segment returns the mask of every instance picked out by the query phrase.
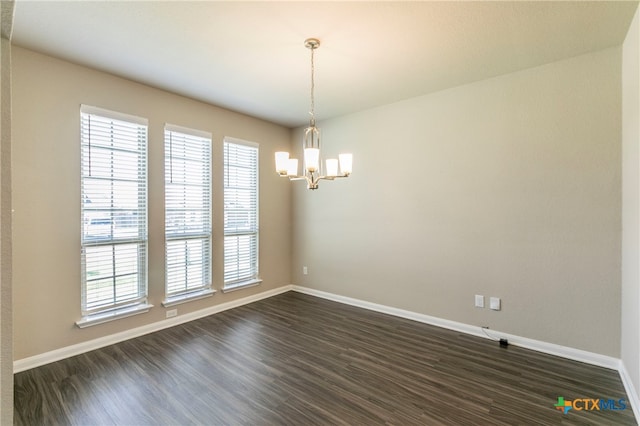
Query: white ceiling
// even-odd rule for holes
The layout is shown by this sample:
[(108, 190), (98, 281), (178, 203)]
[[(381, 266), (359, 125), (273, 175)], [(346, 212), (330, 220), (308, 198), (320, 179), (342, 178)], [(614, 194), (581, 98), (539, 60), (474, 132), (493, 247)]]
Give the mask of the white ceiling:
[(477, 1), (350, 2), (138, 1), (42, 1), (16, 0), (12, 40), (14, 44), (62, 58), (187, 96), (291, 127), (302, 125), (309, 119), (310, 52), (302, 44), (307, 37), (318, 37), (322, 44), (316, 52), (316, 118), (321, 119), (337, 116), (621, 44), (638, 5), (637, 1), (501, 2)]

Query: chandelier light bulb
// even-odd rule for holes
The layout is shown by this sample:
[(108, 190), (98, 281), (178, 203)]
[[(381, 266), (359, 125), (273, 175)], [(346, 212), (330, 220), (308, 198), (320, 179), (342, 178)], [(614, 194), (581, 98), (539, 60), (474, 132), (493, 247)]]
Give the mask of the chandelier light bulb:
[(308, 172), (312, 173), (318, 171), (319, 167), (319, 158), (320, 152), (318, 148), (306, 148), (304, 151), (305, 166)]
[(288, 161), (288, 165), (287, 170), (286, 172), (287, 176), (297, 176), (298, 170), (298, 160), (296, 159), (290, 159)]
[(347, 176), (351, 174), (352, 172), (352, 167), (353, 157), (351, 153), (344, 153), (339, 155), (340, 169), (343, 174)]
[(326, 173), (327, 177), (336, 177), (338, 174), (338, 160), (336, 159), (327, 159), (326, 162)]
[(287, 173), (289, 161), (289, 153), (287, 152), (276, 152), (275, 154), (276, 170), (280, 175), (286, 175)]

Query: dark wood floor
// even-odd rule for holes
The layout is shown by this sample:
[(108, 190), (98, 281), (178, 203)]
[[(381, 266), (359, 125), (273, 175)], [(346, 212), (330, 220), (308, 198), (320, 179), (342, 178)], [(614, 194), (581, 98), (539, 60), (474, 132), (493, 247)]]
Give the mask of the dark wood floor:
[(618, 372), (510, 346), (506, 350), (494, 342), (297, 293), (290, 292), (199, 320), (20, 373), (15, 375), (15, 425), (91, 425), (106, 424), (129, 425), (188, 425), (259, 425), (380, 424), (411, 425), (592, 424), (611, 425), (636, 424), (631, 408), (617, 411), (570, 411), (565, 415), (553, 407), (560, 395), (567, 400), (582, 398), (627, 399)]

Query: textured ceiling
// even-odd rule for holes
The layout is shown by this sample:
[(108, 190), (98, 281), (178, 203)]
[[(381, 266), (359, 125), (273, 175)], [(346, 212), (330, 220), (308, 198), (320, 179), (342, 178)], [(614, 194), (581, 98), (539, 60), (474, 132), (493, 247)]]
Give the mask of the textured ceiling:
[(544, 1), (524, 2), (453, 1), (449, 2), (358, 2), (128, 1), (44, 1), (16, 0), (13, 30), (14, 44), (291, 127), (303, 124), (308, 120), (310, 65), (310, 53), (302, 44), (307, 37), (318, 37), (322, 43), (316, 54), (316, 117), (320, 119), (341, 115), (621, 44), (638, 5), (637, 1), (563, 2)]

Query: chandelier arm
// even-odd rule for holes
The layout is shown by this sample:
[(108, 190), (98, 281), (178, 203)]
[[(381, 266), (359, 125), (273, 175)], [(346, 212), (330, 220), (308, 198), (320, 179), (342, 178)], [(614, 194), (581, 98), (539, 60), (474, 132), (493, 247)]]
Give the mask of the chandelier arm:
[(297, 175), (293, 176), (291, 175), (286, 176), (288, 177), (290, 181), (302, 180), (306, 180), (309, 185), (313, 185), (318, 183), (316, 182), (321, 178), (314, 178), (313, 176), (309, 177), (308, 175)]
[(322, 176), (318, 177), (318, 180), (334, 180), (338, 178), (345, 178), (349, 177), (349, 174), (341, 174), (343, 175), (327, 176)]

